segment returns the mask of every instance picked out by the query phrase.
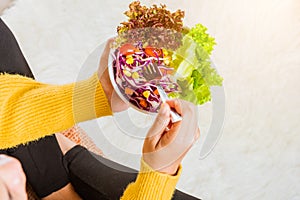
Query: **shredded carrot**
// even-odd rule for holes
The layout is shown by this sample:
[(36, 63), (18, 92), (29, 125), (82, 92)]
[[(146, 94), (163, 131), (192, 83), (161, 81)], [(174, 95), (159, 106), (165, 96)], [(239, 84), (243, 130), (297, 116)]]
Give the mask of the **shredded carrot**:
[(125, 94), (132, 95), (134, 91), (131, 89), (127, 87), (125, 89)]
[(140, 101), (140, 105), (145, 108), (147, 107), (147, 102), (143, 99), (141, 100)]

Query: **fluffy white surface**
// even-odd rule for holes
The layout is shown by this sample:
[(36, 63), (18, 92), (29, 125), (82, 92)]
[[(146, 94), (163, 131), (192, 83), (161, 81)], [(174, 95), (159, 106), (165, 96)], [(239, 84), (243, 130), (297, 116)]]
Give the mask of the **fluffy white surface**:
[[(299, 81), (300, 69), (300, 0), (225, 0), (205, 0), (173, 1), (161, 0), (174, 10), (180, 8), (186, 11), (186, 24), (191, 26), (199, 21), (207, 26), (218, 43), (213, 56), (224, 81), (226, 96), (226, 119), (222, 136), (212, 154), (204, 160), (199, 160), (199, 143), (194, 147), (183, 162), (184, 171), (177, 188), (204, 199), (284, 199), (293, 200), (300, 199), (300, 91)], [(49, 83), (61, 84), (74, 81), (86, 59), (95, 48), (109, 37), (115, 34), (118, 23), (126, 18), (121, 14), (127, 9), (130, 0), (90, 0), (86, 1), (72, 0), (18, 0), (13, 7), (6, 11), (2, 17), (14, 32), (38, 80)], [(102, 143), (104, 137), (119, 150), (134, 153), (140, 152), (141, 140), (136, 141), (122, 133), (116, 128), (113, 118), (98, 120), (103, 134), (98, 133), (93, 127), (93, 123), (89, 122), (82, 125), (95, 139), (109, 157), (122, 163), (138, 167), (137, 159), (110, 149), (110, 145)], [(210, 121), (210, 105), (203, 108), (201, 127), (204, 136)], [(143, 1), (143, 3), (150, 5), (155, 1)]]

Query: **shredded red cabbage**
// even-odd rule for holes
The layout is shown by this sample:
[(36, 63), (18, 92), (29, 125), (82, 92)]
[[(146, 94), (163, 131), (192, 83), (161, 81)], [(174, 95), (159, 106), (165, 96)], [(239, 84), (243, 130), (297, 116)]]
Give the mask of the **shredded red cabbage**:
[(114, 80), (125, 98), (132, 104), (138, 108), (145, 111), (152, 112), (157, 112), (158, 108), (161, 103), (161, 100), (156, 86), (157, 80), (153, 80), (147, 81), (143, 75), (143, 68), (151, 63), (156, 63), (161, 71), (163, 76), (159, 81), (160, 86), (164, 89), (167, 94), (181, 91), (180, 90), (179, 85), (171, 79), (171, 75), (170, 75), (173, 70), (170, 66), (165, 65), (164, 62), (163, 53), (160, 57), (155, 51), (154, 54), (156, 56), (151, 56), (145, 52), (145, 47), (144, 49), (140, 43), (136, 45), (132, 45), (134, 48), (134, 53), (132, 53), (132, 48), (129, 55), (126, 55), (126, 53), (120, 51), (120, 48), (115, 51), (115, 59), (112, 66), (113, 66)]

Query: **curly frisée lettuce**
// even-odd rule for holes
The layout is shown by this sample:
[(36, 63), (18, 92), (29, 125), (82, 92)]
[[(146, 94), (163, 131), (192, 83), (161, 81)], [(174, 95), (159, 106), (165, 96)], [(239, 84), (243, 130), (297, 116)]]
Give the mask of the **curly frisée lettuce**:
[(192, 27), (188, 33), (188, 37), (189, 36), (200, 46), (206, 51), (208, 55), (211, 55), (212, 50), (213, 52), (213, 47), (214, 47), (216, 43), (215, 44), (215, 39), (212, 37), (207, 33), (206, 34), (207, 28), (201, 24), (196, 24), (193, 28)]
[(223, 79), (211, 65), (210, 55), (212, 51), (215, 44), (215, 40), (206, 32), (207, 28), (200, 24), (197, 24), (195, 27), (191, 28), (187, 34), (183, 37), (182, 41), (182, 45), (174, 52), (173, 56), (173, 60), (171, 66), (176, 69), (176, 74), (177, 82), (181, 89), (181, 93), (177, 94), (172, 93), (168, 96), (175, 97), (183, 99), (191, 102), (197, 105), (203, 104), (211, 100), (210, 86), (221, 86)]

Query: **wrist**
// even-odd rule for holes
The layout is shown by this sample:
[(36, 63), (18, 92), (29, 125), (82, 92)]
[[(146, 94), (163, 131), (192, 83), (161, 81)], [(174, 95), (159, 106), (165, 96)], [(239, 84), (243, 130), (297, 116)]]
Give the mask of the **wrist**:
[(100, 75), (99, 71), (97, 74), (98, 75), (98, 79), (102, 87), (108, 101), (110, 106), (111, 106), (111, 99), (113, 90), (111, 86), (110, 80), (106, 78), (106, 74), (104, 73), (108, 72), (107, 70), (105, 71)]
[(158, 172), (166, 174), (173, 176), (176, 176), (178, 174), (179, 166), (181, 165), (173, 165), (175, 166), (171, 166), (164, 168), (160, 170), (158, 170)]
[(165, 167), (163, 167), (157, 163), (156, 164), (153, 160), (147, 159), (147, 156), (143, 156), (143, 160), (145, 164), (146, 164), (154, 171), (164, 174), (173, 176), (177, 175), (178, 171), (180, 167), (180, 164), (174, 163), (171, 165), (169, 165)]

